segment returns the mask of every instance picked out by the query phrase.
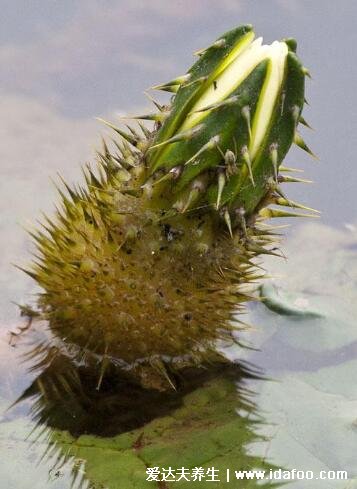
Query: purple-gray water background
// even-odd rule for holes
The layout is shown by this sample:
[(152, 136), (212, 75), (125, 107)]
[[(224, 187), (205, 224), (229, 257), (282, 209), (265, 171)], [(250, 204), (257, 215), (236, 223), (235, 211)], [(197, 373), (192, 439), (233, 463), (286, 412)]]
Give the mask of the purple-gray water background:
[(95, 119), (96, 115), (111, 118), (123, 113), (130, 113), (150, 107), (142, 92), (152, 85), (185, 72), (193, 61), (192, 52), (207, 45), (224, 31), (243, 23), (253, 23), (257, 34), (264, 36), (265, 42), (293, 35), (298, 41), (298, 52), (313, 75), (313, 81), (307, 80), (307, 98), (312, 105), (305, 110), (305, 117), (316, 130), (304, 132), (309, 144), (320, 158), (320, 162), (312, 162), (301, 150), (295, 149), (289, 154), (288, 164), (306, 169), (306, 176), (316, 181), (313, 186), (296, 185), (290, 191), (289, 196), (323, 211), (322, 222), (340, 226), (355, 219), (357, 210), (355, 192), (357, 181), (356, 143), (357, 121), (355, 106), (356, 98), (357, 65), (355, 61), (357, 5), (354, 0), (198, 0), (105, 1), (85, 0), (70, 1), (6, 0), (1, 2), (0, 35), (0, 91), (1, 109), (0, 128), (0, 154), (1, 168), (0, 191), (2, 252), (0, 257), (2, 294), (1, 307), (8, 319), (16, 317), (16, 310), (9, 300), (21, 301), (27, 292), (23, 277), (11, 267), (10, 262), (26, 262), (29, 243), (21, 226), (35, 221), (41, 210), (51, 210), (57, 195), (49, 179), (59, 172), (70, 181), (80, 179), (80, 165), (92, 157), (104, 129)]
[[(313, 185), (296, 185), (289, 188), (289, 197), (322, 210), (322, 224), (293, 222), (285, 242), (287, 260), (263, 260), (273, 270), (283, 299), (299, 306), (307, 303), (324, 311), (321, 319), (300, 321), (272, 313), (259, 304), (251, 308), (249, 320), (258, 327), (247, 336), (257, 353), (240, 349), (232, 354), (260, 366), (273, 381), (261, 383), (257, 403), (272, 429), (269, 452), (263, 447), (264, 454), (277, 464), (306, 469), (326, 468), (348, 470), (350, 478), (356, 478), (356, 415), (357, 410), (356, 375), (356, 337), (357, 231), (356, 223), (357, 145), (356, 87), (357, 5), (355, 0), (130, 0), (125, 1), (63, 0), (1, 0), (0, 11), (0, 227), (1, 243), (0, 266), (0, 310), (2, 318), (0, 332), (0, 386), (6, 394), (0, 401), (0, 479), (9, 489), (36, 482), (36, 488), (69, 487), (65, 481), (50, 486), (46, 467), (36, 467), (23, 437), (27, 432), (29, 419), (3, 410), (29, 385), (30, 378), (9, 346), (6, 331), (19, 325), (19, 311), (13, 302), (27, 303), (35, 285), (10, 263), (26, 264), (29, 260), (30, 241), (23, 228), (36, 223), (41, 211), (51, 212), (57, 196), (50, 177), (58, 181), (57, 171), (70, 182), (81, 180), (80, 165), (94, 159), (94, 152), (106, 130), (94, 118), (98, 116), (113, 120), (120, 115), (146, 111), (150, 106), (143, 93), (150, 86), (184, 73), (194, 60), (193, 51), (206, 46), (225, 31), (243, 23), (252, 23), (265, 42), (292, 36), (298, 39), (298, 51), (314, 80), (307, 80), (307, 98), (312, 104), (305, 109), (304, 116), (316, 130), (303, 130), (305, 139), (321, 160), (315, 163), (299, 149), (292, 149), (285, 164), (306, 169), (306, 177), (316, 181)], [(313, 481), (313, 489), (357, 489), (356, 479), (350, 485)]]

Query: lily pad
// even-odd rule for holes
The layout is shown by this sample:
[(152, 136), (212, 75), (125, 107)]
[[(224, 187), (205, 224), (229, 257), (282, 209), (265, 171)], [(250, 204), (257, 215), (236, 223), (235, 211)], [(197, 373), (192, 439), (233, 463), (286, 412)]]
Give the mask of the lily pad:
[[(104, 488), (113, 489), (122, 488), (171, 487), (170, 481), (160, 480), (163, 476), (161, 472), (173, 468), (176, 479), (172, 484), (176, 487), (183, 486), (189, 482), (194, 487), (202, 485), (202, 480), (210, 483), (211, 487), (222, 487), (227, 485), (227, 476), (232, 482), (235, 478), (235, 471), (266, 469), (272, 467), (259, 457), (247, 455), (248, 444), (261, 438), (255, 434), (257, 425), (261, 422), (254, 411), (254, 405), (249, 401), (240, 384), (236, 368), (235, 373), (226, 371), (212, 377), (201, 386), (183, 397), (181, 406), (166, 416), (155, 419), (139, 428), (113, 437), (104, 437), (89, 435), (72, 436), (67, 432), (53, 431), (51, 435), (51, 443), (55, 449), (56, 456), (74, 457), (74, 468), (83, 461), (83, 474), (91, 483), (93, 488)], [(157, 467), (160, 471), (159, 481), (148, 481), (147, 467)], [(248, 481), (236, 480), (236, 487), (261, 487), (256, 480)], [(191, 471), (198, 467), (205, 475), (201, 481), (195, 481)], [(183, 467), (187, 474), (179, 480)], [(209, 474), (215, 468), (215, 477)]]

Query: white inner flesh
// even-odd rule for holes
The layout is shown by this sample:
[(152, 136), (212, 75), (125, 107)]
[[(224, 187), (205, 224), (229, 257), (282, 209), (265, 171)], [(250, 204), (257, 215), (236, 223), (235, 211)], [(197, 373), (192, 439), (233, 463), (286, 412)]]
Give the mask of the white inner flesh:
[(227, 98), (249, 75), (259, 63), (266, 59), (269, 59), (268, 71), (264, 83), (252, 124), (252, 137), (249, 145), (250, 157), (254, 158), (264, 137), (264, 135), (269, 125), (276, 100), (283, 80), (285, 61), (288, 51), (287, 45), (283, 42), (276, 41), (271, 45), (262, 45), (263, 38), (258, 38), (248, 46), (244, 46), (236, 55), (232, 62), (219, 74), (215, 80), (216, 83), (211, 85), (193, 107), (192, 112), (181, 127), (180, 132), (188, 129), (196, 125), (210, 113), (210, 111), (199, 112), (193, 113), (213, 104), (220, 102)]
[(287, 45), (283, 42), (275, 41), (271, 46), (267, 46), (269, 49), (269, 63), (267, 76), (259, 99), (257, 108), (254, 117), (252, 127), (252, 137), (249, 146), (249, 150), (251, 158), (254, 158), (268, 128), (277, 98), (283, 81), (284, 75), (285, 62), (288, 51)]

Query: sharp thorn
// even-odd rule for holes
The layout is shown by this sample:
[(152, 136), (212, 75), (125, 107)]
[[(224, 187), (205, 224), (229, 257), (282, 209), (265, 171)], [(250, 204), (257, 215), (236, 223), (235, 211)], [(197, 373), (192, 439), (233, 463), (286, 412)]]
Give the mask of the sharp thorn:
[(305, 170), (299, 169), (298, 169), (290, 167), (280, 166), (279, 169), (280, 172), (290, 172), (303, 173), (304, 171)]
[(145, 91), (144, 90), (144, 95), (152, 102), (159, 111), (164, 111), (164, 107), (166, 106), (160, 104), (156, 101), (155, 100), (150, 94)]
[(271, 255), (279, 257), (282, 256), (279, 254), (274, 252), (274, 250), (264, 248), (264, 247), (257, 244), (253, 242), (247, 242), (246, 245), (246, 249), (251, 252), (253, 252), (259, 254), (264, 254)]
[(105, 351), (101, 364), (98, 381), (97, 383), (96, 390), (99, 391), (102, 383), (105, 372), (108, 366), (109, 362), (107, 355), (108, 348), (106, 345)]
[(269, 223), (269, 224), (262, 221), (260, 222), (259, 223), (259, 227), (263, 227), (267, 229), (267, 231), (272, 231), (290, 228), (291, 226), (290, 224), (276, 225), (274, 226)]
[(278, 178), (278, 182), (281, 183), (313, 183), (313, 181), (312, 180), (304, 179), (296, 177), (292, 177), (288, 175), (279, 175)]
[(312, 77), (310, 71), (309, 72), (308, 68), (304, 67), (302, 69), (303, 74), (311, 79), (312, 79)]
[(151, 134), (151, 132), (142, 122), (138, 121), (138, 124), (143, 134), (144, 134), (145, 138), (149, 138)]
[(201, 193), (205, 190), (206, 186), (205, 182), (203, 178), (198, 178), (193, 182), (188, 198), (181, 211), (179, 212), (183, 213), (186, 212), (193, 203), (197, 200)]
[(222, 101), (214, 103), (204, 107), (204, 108), (193, 111), (190, 113), (197, 113), (218, 109), (222, 107), (237, 104), (239, 101), (239, 97), (235, 95), (235, 96), (230, 97)]
[(321, 214), (321, 212), (317, 210), (307, 206), (298, 203), (294, 201), (292, 201), (283, 197), (280, 197), (275, 199), (274, 203), (281, 206), (288, 207), (292, 207), (309, 211), (319, 214)]
[(149, 89), (154, 90), (159, 90), (167, 92), (176, 94), (180, 88), (180, 85), (172, 85), (168, 86), (154, 86), (149, 88)]
[(243, 146), (241, 152), (244, 162), (245, 162), (249, 172), (249, 177), (253, 186), (255, 187), (255, 183), (252, 170), (252, 166), (249, 151), (247, 145)]
[(149, 147), (149, 151), (163, 146), (184, 140), (188, 140), (194, 137), (197, 133), (201, 131), (203, 127), (203, 123), (198, 125), (188, 130), (181, 133), (179, 133), (168, 139), (162, 142), (156, 144)]
[(250, 107), (247, 105), (243, 107), (241, 111), (242, 115), (246, 121), (247, 125), (248, 132), (249, 136), (249, 140), (251, 140), (252, 135), (251, 130), (251, 122)]
[(224, 219), (228, 229), (229, 233), (232, 239), (233, 237), (232, 228), (230, 215), (228, 210), (227, 208), (224, 212)]
[(209, 47), (198, 50), (193, 53), (196, 56), (201, 56), (207, 52), (208, 50), (214, 48), (212, 49), (222, 48), (226, 46), (226, 40), (223, 38), (216, 40), (212, 45), (209, 46)]
[(173, 92), (177, 92), (181, 85), (189, 81), (192, 75), (189, 72), (188, 74), (175, 78), (175, 79), (163, 84), (158, 85), (151, 87), (151, 89), (167, 91)]
[(224, 171), (219, 171), (218, 176), (218, 188), (217, 193), (216, 210), (218, 210), (220, 206), (221, 200), (222, 195), (224, 187), (226, 182), (225, 175)]
[(208, 76), (203, 76), (188, 82), (181, 85), (182, 87), (186, 88), (192, 85), (199, 83), (199, 84), (202, 83), (206, 82), (208, 80)]
[(274, 172), (274, 176), (276, 183), (278, 180), (278, 144), (276, 143), (273, 143), (270, 145), (269, 152), (272, 163)]
[(161, 360), (157, 359), (151, 361), (151, 365), (166, 378), (167, 381), (172, 388), (172, 389), (176, 391), (177, 389), (173, 381), (170, 377), (165, 366)]
[(170, 115), (170, 111), (160, 111), (162, 112), (154, 113), (150, 113), (141, 115), (123, 116), (122, 115), (121, 119), (131, 119), (148, 120), (158, 122), (162, 122)]
[(220, 139), (219, 135), (215, 135), (217, 136), (214, 136), (195, 153), (190, 159), (185, 162), (185, 166), (189, 164), (193, 161), (204, 152), (208, 150), (210, 150), (216, 148), (219, 143)]
[(259, 211), (260, 218), (261, 217), (265, 219), (275, 218), (292, 217), (307, 217), (316, 218), (320, 217), (315, 214), (294, 213), (292, 212), (280, 210), (278, 209), (265, 208)]
[(174, 167), (167, 173), (159, 179), (155, 181), (154, 181), (152, 185), (155, 186), (167, 180), (174, 180), (178, 179), (181, 174), (183, 169), (182, 166), (178, 166)]
[(317, 157), (306, 144), (299, 133), (296, 130), (294, 138), (294, 143), (302, 149), (311, 155), (314, 159), (318, 159)]
[(103, 123), (112, 129), (125, 139), (127, 141), (135, 147), (138, 145), (138, 139), (132, 135), (127, 133), (111, 123), (101, 118), (97, 118), (97, 120)]
[(276, 184), (274, 188), (274, 190), (278, 196), (282, 197), (284, 199), (288, 200), (284, 193), (279, 185)]
[(315, 129), (311, 126), (309, 124), (302, 115), (301, 117), (300, 115), (299, 119), (299, 123), (300, 123), (306, 127), (312, 130), (313, 130)]
[(126, 124), (126, 126), (127, 128), (134, 137), (136, 140), (140, 140), (140, 136), (136, 130), (132, 127), (130, 125)]

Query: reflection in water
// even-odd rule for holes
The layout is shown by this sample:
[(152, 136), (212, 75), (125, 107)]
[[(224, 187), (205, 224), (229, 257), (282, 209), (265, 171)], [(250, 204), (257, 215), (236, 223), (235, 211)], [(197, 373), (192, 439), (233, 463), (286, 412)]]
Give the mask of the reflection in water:
[[(247, 454), (247, 445), (260, 439), (255, 433), (256, 427), (263, 422), (257, 415), (254, 403), (254, 394), (245, 387), (247, 379), (261, 379), (260, 375), (252, 366), (229, 363), (182, 371), (177, 379), (178, 391), (167, 392), (145, 389), (124, 376), (123, 371), (113, 367), (106, 372), (99, 391), (97, 387), (97, 369), (83, 364), (77, 364), (49, 337), (43, 338), (43, 325), (39, 328), (42, 338), (36, 329), (36, 322), (26, 336), (31, 337), (26, 346), (24, 354), (30, 370), (37, 372), (35, 379), (16, 401), (16, 405), (30, 399), (30, 412), (39, 433), (44, 432), (47, 444), (43, 459), (51, 458), (52, 468), (51, 473), (60, 474), (63, 463), (71, 459), (72, 465), (72, 485), (83, 484), (88, 481), (95, 487), (117, 488), (126, 483), (146, 487), (146, 467), (158, 466), (190, 469), (196, 466), (206, 468), (214, 466), (224, 475), (229, 468), (234, 478), (234, 470), (267, 469), (271, 467), (264, 460)], [(257, 482), (235, 481), (241, 487), (261, 487)], [(130, 474), (121, 474), (118, 470), (123, 464), (132, 469)], [(212, 487), (218, 487), (220, 483), (210, 482)]]
[[(356, 227), (351, 230), (336, 230), (323, 225), (305, 224), (291, 237), (286, 254), (290, 260), (264, 260), (275, 278), (280, 299), (286, 296), (294, 307), (323, 312), (322, 317), (298, 318), (293, 315), (279, 315), (258, 304), (251, 308), (247, 321), (257, 327), (240, 334), (240, 341), (253, 346), (254, 350), (232, 347), (231, 358), (249, 361), (260, 367), (269, 380), (256, 380), (257, 374), (239, 366), (197, 374), (193, 386), (186, 385), (185, 395), (161, 398), (148, 418), (140, 421), (146, 425), (133, 424), (129, 431), (114, 436), (122, 427), (128, 429), (128, 422), (118, 410), (122, 405), (113, 386), (125, 385), (124, 378), (105, 380), (99, 394), (95, 389), (93, 376), (79, 363), (71, 376), (73, 400), (65, 389), (66, 378), (61, 376), (51, 383), (50, 396), (44, 397), (42, 388), (51, 370), (45, 357), (54, 341), (46, 343), (42, 354), (28, 360), (28, 374), (16, 359), (15, 351), (28, 353), (45, 340), (42, 325), (36, 333), (36, 323), (14, 343), (14, 350), (0, 338), (0, 442), (2, 447), (0, 461), (0, 480), (8, 487), (31, 489), (36, 479), (36, 489), (68, 489), (70, 485), (69, 470), (81, 480), (81, 461), (85, 461), (86, 479), (91, 481), (93, 487), (114, 489), (125, 481), (125, 489), (149, 487), (145, 480), (146, 466), (213, 466), (236, 469), (262, 466), (265, 460), (290, 469), (313, 470), (348, 470), (349, 481), (304, 480), (288, 483), (289, 489), (351, 489), (357, 487), (356, 458), (357, 369), (356, 350), (357, 334), (356, 321), (357, 255), (353, 249), (357, 241)], [(32, 415), (38, 424), (34, 437), (43, 429), (47, 430), (30, 449), (24, 440), (31, 430), (31, 424), (25, 413), (28, 406), (32, 407)], [(69, 372), (71, 363), (59, 357), (55, 372)], [(140, 397), (140, 391), (134, 390), (136, 406), (146, 405), (151, 409), (149, 399)], [(255, 487), (256, 481), (246, 485), (232, 480), (226, 487)], [(73, 457), (66, 466), (55, 465), (57, 455), (63, 458)], [(38, 467), (34, 465), (35, 456), (41, 457), (39, 452), (47, 454)], [(6, 412), (10, 403), (19, 397), (23, 400)], [(29, 372), (41, 359), (45, 361), (36, 372)], [(83, 396), (83, 380), (87, 376), (93, 380), (84, 383), (87, 387)], [(76, 374), (82, 382), (75, 385)], [(53, 389), (61, 394), (54, 397)]]

